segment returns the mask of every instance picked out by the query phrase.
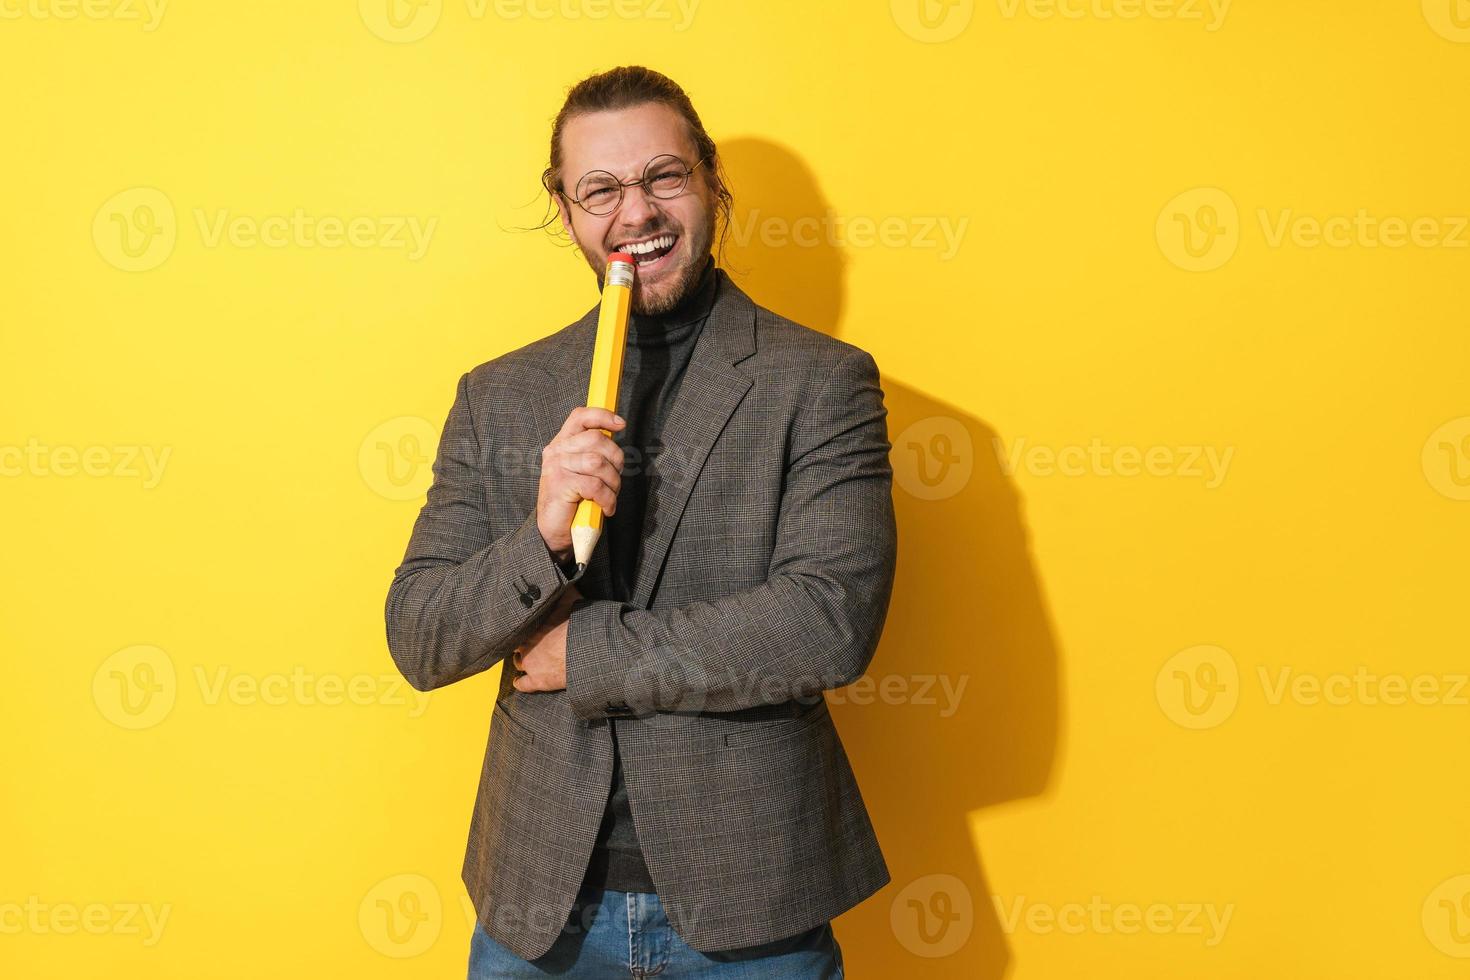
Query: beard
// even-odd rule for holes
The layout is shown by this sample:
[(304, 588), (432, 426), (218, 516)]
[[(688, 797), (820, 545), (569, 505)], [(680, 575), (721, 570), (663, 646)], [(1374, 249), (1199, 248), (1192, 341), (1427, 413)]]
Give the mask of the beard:
[[(695, 289), (709, 257), (713, 239), (715, 217), (713, 209), (706, 211), (702, 221), (687, 229), (680, 229), (667, 222), (661, 222), (659, 227), (627, 237), (645, 238), (652, 234), (667, 233), (678, 235), (678, 239), (670, 257), (677, 261), (677, 266), (662, 271), (656, 283), (646, 283), (635, 273), (631, 302), (631, 313), (641, 316), (659, 316), (677, 308)], [(604, 281), (606, 262), (599, 268), (585, 248), (581, 250), (598, 277), (599, 285)]]

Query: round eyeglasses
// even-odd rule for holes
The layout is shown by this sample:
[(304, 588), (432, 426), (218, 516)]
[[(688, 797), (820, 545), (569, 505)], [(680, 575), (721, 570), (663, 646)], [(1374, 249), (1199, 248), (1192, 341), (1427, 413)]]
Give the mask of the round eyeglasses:
[(590, 215), (603, 216), (613, 213), (620, 206), (626, 188), (640, 185), (655, 198), (670, 199), (679, 196), (687, 186), (689, 176), (709, 158), (703, 157), (691, 167), (685, 167), (683, 160), (672, 154), (663, 154), (649, 161), (641, 179), (623, 182), (610, 172), (602, 170), (590, 171), (579, 180), (576, 188), (577, 196), (571, 199)]

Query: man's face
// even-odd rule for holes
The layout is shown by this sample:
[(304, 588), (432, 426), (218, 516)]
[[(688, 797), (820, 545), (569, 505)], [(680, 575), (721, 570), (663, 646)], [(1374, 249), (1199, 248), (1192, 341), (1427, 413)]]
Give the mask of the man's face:
[(671, 251), (653, 261), (635, 255), (637, 267), (632, 298), (633, 313), (655, 316), (676, 307), (693, 288), (710, 252), (714, 228), (714, 194), (708, 182), (709, 160), (694, 171), (682, 193), (671, 199), (658, 198), (642, 187), (625, 186), (621, 203), (610, 215), (591, 215), (570, 199), (578, 196), (577, 186), (583, 175), (594, 170), (608, 171), (624, 182), (644, 178), (646, 165), (655, 158), (670, 153), (681, 159), (686, 170), (698, 160), (684, 120), (672, 109), (656, 102), (625, 109), (579, 115), (567, 122), (563, 130), (562, 188), (569, 199), (556, 198), (561, 221), (598, 277), (604, 276), (609, 254), (668, 235), (675, 239)]

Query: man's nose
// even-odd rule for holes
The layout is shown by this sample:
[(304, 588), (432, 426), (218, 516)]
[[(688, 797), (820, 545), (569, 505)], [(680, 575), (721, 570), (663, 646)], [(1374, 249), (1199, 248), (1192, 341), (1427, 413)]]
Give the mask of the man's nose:
[(631, 235), (635, 236), (639, 233), (635, 229), (646, 227), (651, 219), (658, 213), (651, 201), (651, 196), (643, 185), (626, 187), (619, 213), (625, 230), (631, 230)]

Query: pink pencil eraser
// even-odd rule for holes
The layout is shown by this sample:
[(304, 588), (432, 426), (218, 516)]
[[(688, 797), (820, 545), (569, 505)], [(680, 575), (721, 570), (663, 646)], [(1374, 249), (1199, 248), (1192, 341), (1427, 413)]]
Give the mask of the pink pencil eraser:
[(620, 261), (631, 264), (635, 261), (630, 254), (622, 252), (614, 252), (609, 255), (608, 260), (609, 264), (615, 261)]

